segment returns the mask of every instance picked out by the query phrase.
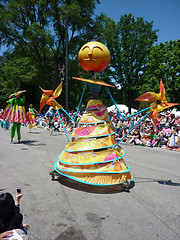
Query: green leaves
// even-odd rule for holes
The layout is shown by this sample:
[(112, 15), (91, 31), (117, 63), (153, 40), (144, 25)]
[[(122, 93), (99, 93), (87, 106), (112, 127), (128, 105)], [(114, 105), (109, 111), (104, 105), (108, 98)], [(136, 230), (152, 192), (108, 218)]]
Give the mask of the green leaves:
[[(142, 17), (136, 18), (131, 14), (122, 15), (117, 23), (106, 15), (95, 16), (94, 11), (98, 0), (33, 0), (2, 0), (0, 3), (0, 44), (6, 44), (10, 47), (11, 51), (5, 53), (1, 59), (0, 64), (0, 103), (2, 104), (10, 93), (18, 88), (29, 89), (34, 92), (34, 106), (39, 103), (40, 94), (38, 86), (40, 85), (46, 89), (50, 89), (55, 88), (60, 81), (58, 74), (58, 66), (65, 64), (66, 48), (66, 30), (68, 30), (68, 56), (69, 60), (68, 65), (69, 95), (70, 109), (74, 109), (77, 104), (84, 85), (70, 78), (73, 76), (88, 78), (93, 78), (92, 74), (84, 71), (80, 66), (78, 60), (78, 51), (85, 43), (94, 40), (101, 42), (107, 46), (111, 55), (111, 62), (107, 69), (101, 73), (98, 73), (97, 78), (116, 85), (118, 89), (111, 89), (111, 92), (116, 101), (127, 104), (128, 106), (137, 108), (139, 103), (133, 101), (140, 94), (152, 90), (158, 93), (160, 77), (162, 78), (166, 89), (167, 95), (171, 100), (171, 102), (180, 102), (179, 96), (180, 76), (180, 40), (176, 41), (171, 41), (164, 44), (154, 45), (157, 40), (157, 30), (153, 30), (153, 22), (144, 21)], [(65, 107), (65, 83), (61, 97), (61, 104)], [(105, 92), (102, 87), (100, 95), (104, 101), (108, 103)], [(85, 93), (85, 99), (89, 98), (89, 93)], [(27, 95), (31, 102), (31, 95)]]
[(180, 93), (179, 95), (180, 89), (180, 40), (176, 40), (178, 41), (172, 41), (164, 43), (166, 44), (161, 43), (157, 45), (152, 47), (149, 56), (148, 55), (147, 69), (145, 73), (146, 79), (149, 78), (148, 83), (154, 83), (149, 86), (147, 84), (146, 89), (151, 86), (151, 88), (156, 86), (160, 84), (159, 83), (160, 78), (162, 78), (164, 83), (167, 95), (170, 102), (180, 102)]

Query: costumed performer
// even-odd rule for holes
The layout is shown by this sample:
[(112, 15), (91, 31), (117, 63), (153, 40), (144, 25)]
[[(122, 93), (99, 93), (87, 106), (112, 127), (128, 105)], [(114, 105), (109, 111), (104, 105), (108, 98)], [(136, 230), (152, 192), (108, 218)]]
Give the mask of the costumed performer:
[(36, 122), (36, 117), (38, 113), (39, 112), (35, 110), (32, 104), (30, 104), (29, 107), (27, 114), (27, 120), (29, 124), (30, 133), (33, 126), (35, 130), (36, 127), (37, 129)]
[(11, 128), (11, 136), (10, 143), (12, 143), (14, 138), (16, 129), (17, 129), (17, 135), (18, 143), (20, 143), (21, 137), (20, 129), (22, 123), (26, 123), (27, 122), (26, 118), (25, 107), (23, 106), (25, 102), (25, 97), (24, 95), (21, 99), (20, 94), (21, 94), (25, 92), (27, 90), (22, 90), (10, 95), (9, 98), (10, 98), (7, 102), (8, 104), (2, 113), (1, 118), (6, 121), (13, 122), (13, 124)]

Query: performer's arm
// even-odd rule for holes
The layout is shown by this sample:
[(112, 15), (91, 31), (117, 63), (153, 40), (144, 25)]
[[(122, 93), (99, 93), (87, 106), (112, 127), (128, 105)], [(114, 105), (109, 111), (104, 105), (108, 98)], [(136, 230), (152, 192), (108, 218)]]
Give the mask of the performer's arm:
[(38, 113), (38, 111), (33, 108), (34, 111), (37, 115)]
[(24, 104), (25, 102), (25, 96), (22, 97), (24, 98), (19, 98), (19, 100), (20, 104)]
[(15, 98), (12, 98), (7, 101), (7, 102), (12, 105), (14, 104), (14, 102)]

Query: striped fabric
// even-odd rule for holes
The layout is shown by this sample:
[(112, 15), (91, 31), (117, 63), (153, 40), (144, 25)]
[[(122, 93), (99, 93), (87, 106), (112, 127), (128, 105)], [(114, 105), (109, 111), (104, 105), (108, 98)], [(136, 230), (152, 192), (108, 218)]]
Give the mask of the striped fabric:
[(23, 106), (14, 105), (8, 104), (4, 110), (1, 115), (1, 118), (6, 121), (20, 123), (25, 123), (27, 122), (26, 118), (25, 107)]

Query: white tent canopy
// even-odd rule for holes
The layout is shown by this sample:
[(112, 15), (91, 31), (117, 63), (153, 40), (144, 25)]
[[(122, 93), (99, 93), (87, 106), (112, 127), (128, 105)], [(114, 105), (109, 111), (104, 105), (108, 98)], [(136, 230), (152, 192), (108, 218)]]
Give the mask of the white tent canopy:
[(171, 112), (172, 113), (176, 116), (180, 117), (180, 111), (178, 111), (174, 108)]
[[(119, 104), (115, 105), (117, 106), (113, 105), (107, 108), (108, 112), (112, 111), (114, 111), (112, 112), (117, 111), (116, 106), (118, 107), (119, 111), (124, 112), (122, 111), (128, 112), (128, 107), (126, 105), (122, 104)], [(139, 111), (133, 108), (131, 108), (131, 112), (133, 113)]]

